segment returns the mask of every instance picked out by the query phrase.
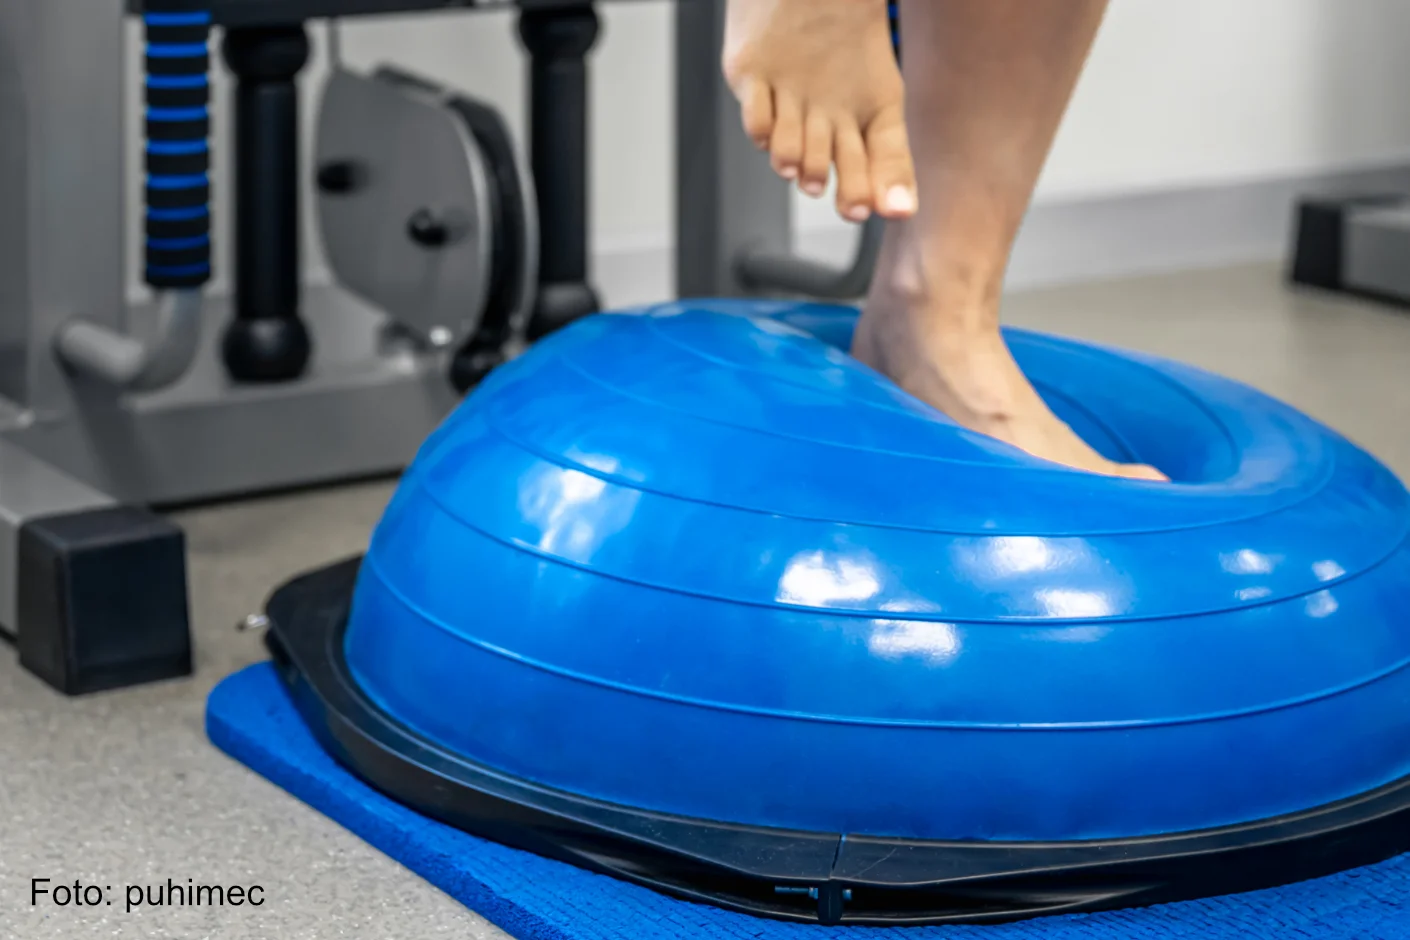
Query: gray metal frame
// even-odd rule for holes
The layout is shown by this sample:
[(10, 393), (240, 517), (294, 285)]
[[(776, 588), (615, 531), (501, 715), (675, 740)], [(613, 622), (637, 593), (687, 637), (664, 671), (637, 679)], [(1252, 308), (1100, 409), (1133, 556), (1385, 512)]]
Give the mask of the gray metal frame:
[(791, 254), (793, 235), (790, 187), (779, 180), (768, 161), (743, 131), (739, 109), (722, 75), (721, 62), (727, 0), (677, 0), (675, 17), (677, 146), (676, 283), (678, 296), (743, 296), (777, 293), (841, 300), (860, 298), (868, 289), (884, 231), (884, 222), (877, 216), (861, 227), (854, 261), (845, 269), (838, 269)]
[[(120, 504), (167, 505), (399, 471), (458, 399), (447, 380), (447, 355), (394, 340), (385, 316), (336, 289), (305, 290), (303, 309), (316, 352), (306, 377), (284, 385), (232, 386), (219, 359), (218, 337), (229, 315), (225, 300), (206, 299), (196, 364), (180, 382), (154, 393), (125, 392), (68, 373), (54, 352), (57, 332), (77, 319), (121, 333), (150, 336), (153, 311), (125, 305), (124, 199), (126, 174), (123, 83), (126, 13), (123, 3), (98, 0), (34, 0), (0, 4), (0, 631), (16, 632), (15, 558), (21, 526), (42, 517)], [(677, 284), (679, 296), (739, 295), (767, 288), (769, 263), (788, 269), (791, 222), (789, 189), (745, 136), (719, 64), (726, 0), (677, 0), (676, 27), (678, 128)], [(774, 259), (748, 277), (748, 258)]]
[(305, 292), (304, 310), (316, 351), (306, 378), (289, 384), (240, 387), (228, 382), (218, 356), (218, 336), (228, 316), (224, 301), (208, 300), (198, 362), (180, 383), (156, 393), (128, 394), (68, 375), (52, 350), (58, 327), (79, 317), (112, 329), (142, 334), (152, 311), (125, 308), (124, 195), (124, 82), (125, 11), (120, 3), (88, 0), (47, 0), (0, 5), (0, 239), (0, 627), (15, 633), (14, 562), (18, 527), (35, 518), (117, 503), (163, 505), (398, 471), (458, 399), (448, 383), (446, 358), (388, 340), (385, 318), (334, 289)]
[(739, 260), (750, 252), (787, 253), (793, 240), (790, 190), (772, 171), (767, 156), (758, 150), (742, 129), (738, 106), (722, 75), (721, 60), (725, 23), (725, 0), (678, 0), (675, 11), (676, 93), (676, 282), (678, 296), (740, 296), (756, 291), (740, 277)]

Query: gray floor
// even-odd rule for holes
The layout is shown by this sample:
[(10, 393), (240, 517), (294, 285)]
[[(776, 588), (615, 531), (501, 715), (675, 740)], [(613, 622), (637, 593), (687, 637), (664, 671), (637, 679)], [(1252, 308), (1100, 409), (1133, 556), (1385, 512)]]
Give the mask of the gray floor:
[[(201, 509), (178, 516), (188, 533), (199, 672), (192, 680), (68, 701), (59, 697), (18, 668), (8, 653), (0, 654), (0, 917), (0, 935), (26, 938), (319, 938), (348, 937), (423, 940), (498, 936), (493, 928), (349, 834), (213, 750), (202, 735), (202, 700), (214, 681), (263, 656), (258, 637), (234, 631), (236, 620), (259, 606), (268, 589), (287, 574), (360, 550), (391, 488), (378, 483)], [(1270, 267), (1246, 267), (1059, 289), (1016, 297), (1010, 302), (1009, 321), (1178, 357), (1248, 381), (1297, 405), (1356, 439), (1410, 480), (1410, 314), (1366, 304), (1293, 294)], [(269, 901), (259, 909), (122, 911), (123, 885), (163, 883), (167, 879), (264, 885)], [(112, 886), (113, 907), (30, 907), (31, 878)]]

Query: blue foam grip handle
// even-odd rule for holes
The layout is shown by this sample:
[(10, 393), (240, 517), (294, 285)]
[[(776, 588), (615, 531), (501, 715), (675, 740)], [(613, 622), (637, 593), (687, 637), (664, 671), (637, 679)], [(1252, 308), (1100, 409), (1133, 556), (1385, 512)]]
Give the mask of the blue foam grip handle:
[(144, 279), (157, 289), (191, 289), (206, 283), (211, 278), (209, 104), (209, 38), (212, 20), (209, 0), (146, 0), (143, 16), (147, 72), (144, 83), (145, 103), (146, 229)]

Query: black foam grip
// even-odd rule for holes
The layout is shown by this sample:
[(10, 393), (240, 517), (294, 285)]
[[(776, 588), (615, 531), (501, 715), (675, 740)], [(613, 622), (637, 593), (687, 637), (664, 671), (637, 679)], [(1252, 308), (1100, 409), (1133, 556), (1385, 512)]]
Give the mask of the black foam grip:
[(155, 288), (162, 289), (190, 289), (199, 288), (209, 280), (212, 274), (209, 265), (202, 265), (199, 269), (188, 272), (174, 273), (161, 271), (148, 268), (145, 274), (146, 283)]
[(208, 13), (211, 8), (211, 0), (144, 0), (142, 5), (144, 14), (151, 13), (163, 14), (168, 13)]
[(176, 26), (146, 24), (145, 29), (145, 39), (148, 44), (194, 44), (199, 43), (203, 44), (208, 41), (210, 29), (208, 25), (184, 25)]
[(204, 244), (177, 248), (167, 248), (149, 245), (147, 249), (147, 264), (152, 267), (186, 267), (206, 264), (209, 260), (209, 246)]
[(169, 57), (145, 55), (145, 68), (148, 75), (173, 76), (198, 75), (208, 73), (210, 66), (210, 56), (208, 52), (199, 55), (176, 57)]
[(148, 152), (145, 156), (145, 170), (149, 175), (160, 176), (186, 176), (204, 174), (210, 169), (210, 155), (207, 149), (196, 153), (184, 154), (165, 154)]
[(172, 121), (147, 119), (145, 123), (146, 135), (149, 140), (158, 141), (182, 141), (201, 140), (209, 137), (210, 121), (207, 116), (199, 119)]
[[(210, 102), (209, 73), (212, 61), (207, 47), (211, 31), (211, 0), (145, 0), (143, 12), (147, 48), (145, 102), (147, 107), (145, 167), (148, 177), (145, 195), (147, 208), (160, 214), (161, 210), (191, 210), (195, 218), (170, 220), (146, 218), (146, 283), (160, 289), (199, 287), (209, 279), (211, 255), (209, 205), (212, 190), (206, 176), (210, 167), (209, 146), (201, 146), (210, 136), (211, 122), (207, 108)], [(164, 153), (160, 143), (187, 145), (177, 149), (192, 152)], [(161, 79), (180, 78), (179, 87), (165, 87)], [(179, 186), (192, 181), (198, 185)]]
[(209, 234), (211, 227), (211, 220), (208, 212), (188, 219), (165, 219), (148, 217), (145, 221), (145, 235), (147, 239), (191, 238)]
[(188, 209), (204, 207), (208, 204), (210, 196), (210, 187), (208, 183), (203, 185), (176, 189), (165, 189), (148, 186), (146, 190), (146, 203), (151, 209)]
[(206, 85), (196, 87), (184, 88), (146, 88), (145, 101), (149, 107), (162, 108), (187, 108), (208, 106), (210, 98), (210, 88)]

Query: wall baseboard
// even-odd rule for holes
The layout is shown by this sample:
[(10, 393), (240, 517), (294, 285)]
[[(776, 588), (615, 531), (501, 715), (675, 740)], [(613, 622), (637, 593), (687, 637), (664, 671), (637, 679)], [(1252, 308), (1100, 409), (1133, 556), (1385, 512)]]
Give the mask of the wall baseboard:
[[(1410, 162), (1380, 167), (1037, 203), (1027, 218), (1012, 260), (1006, 284), (1013, 290), (1252, 262), (1278, 261), (1285, 257), (1292, 235), (1293, 209), (1298, 198), (1309, 193), (1390, 191), (1410, 193)], [(621, 306), (652, 302), (672, 296), (674, 259), (668, 234), (658, 238), (640, 238), (599, 245), (593, 254), (595, 282), (606, 305)], [(856, 229), (840, 225), (802, 231), (797, 235), (798, 251), (808, 256), (838, 264), (847, 264), (856, 243)], [(326, 284), (331, 280), (326, 268), (309, 271), (308, 284)]]
[[(1037, 203), (1030, 212), (1015, 248), (1007, 280), (1009, 290), (1023, 290), (1064, 284), (1255, 262), (1282, 261), (1290, 247), (1296, 201), (1312, 193), (1385, 191), (1410, 193), (1410, 162), (1383, 167)], [(598, 280), (604, 295), (614, 304), (635, 304), (670, 295), (673, 260), (670, 245), (635, 245), (614, 251), (610, 247), (595, 256)], [(839, 226), (800, 232), (797, 238), (800, 253), (840, 265), (849, 261), (856, 242), (856, 229)]]

